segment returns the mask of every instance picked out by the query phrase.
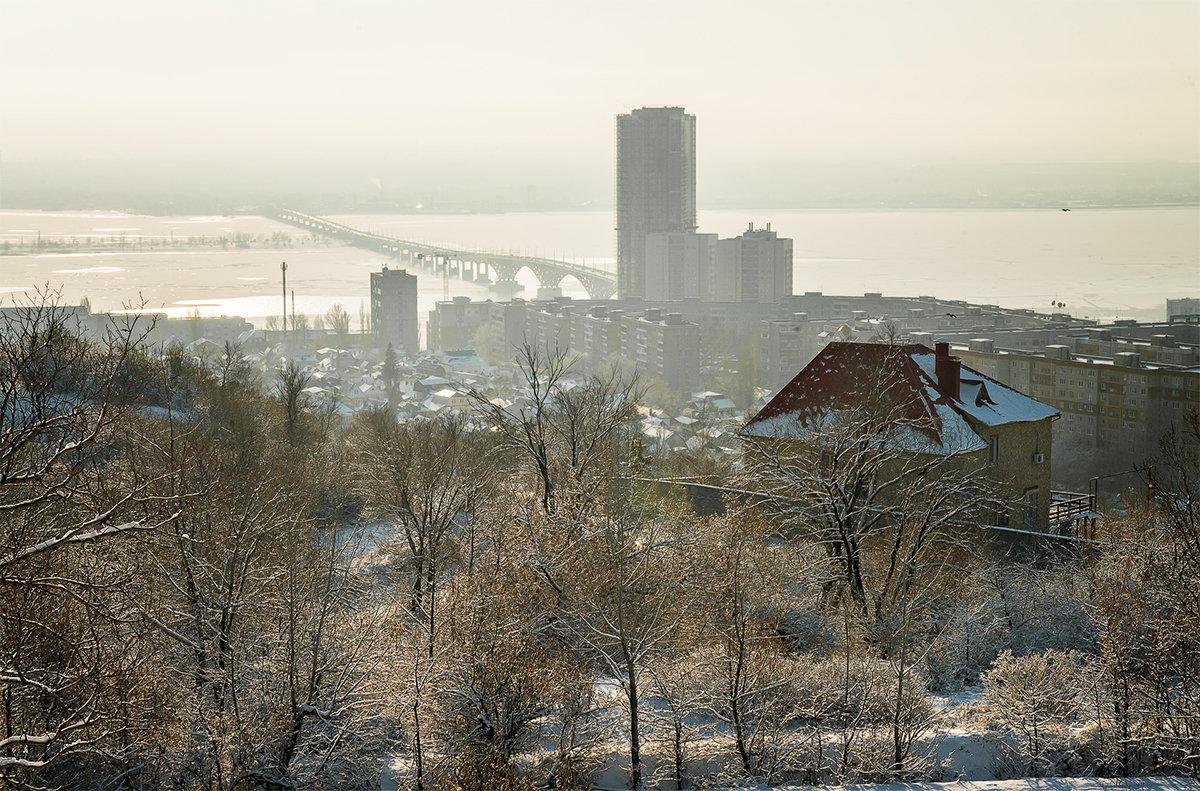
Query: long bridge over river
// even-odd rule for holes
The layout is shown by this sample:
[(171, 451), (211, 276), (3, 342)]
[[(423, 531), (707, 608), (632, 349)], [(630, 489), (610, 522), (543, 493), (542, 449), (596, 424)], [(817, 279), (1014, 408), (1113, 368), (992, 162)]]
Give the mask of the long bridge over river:
[(422, 267), (451, 274), (461, 278), (489, 282), (502, 299), (510, 298), (520, 291), (515, 275), (525, 267), (536, 277), (540, 289), (557, 289), (564, 278), (570, 275), (577, 279), (592, 299), (607, 299), (616, 292), (616, 278), (614, 274), (601, 269), (554, 259), (522, 255), (454, 249), (390, 237), (365, 231), (324, 218), (289, 209), (263, 210), (263, 215), (308, 231), (332, 237), (356, 246), (376, 251), (401, 261), (411, 268)]

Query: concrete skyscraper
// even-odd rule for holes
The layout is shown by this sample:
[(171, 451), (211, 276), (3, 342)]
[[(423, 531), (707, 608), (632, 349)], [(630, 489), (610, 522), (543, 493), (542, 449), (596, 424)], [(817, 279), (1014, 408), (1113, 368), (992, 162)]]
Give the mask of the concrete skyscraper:
[(373, 334), (381, 344), (392, 344), (409, 356), (418, 352), (418, 277), (405, 271), (385, 268), (381, 271), (370, 274), (371, 306), (371, 318)]
[(647, 107), (617, 117), (617, 184), (616, 207), (618, 297), (646, 297), (645, 242), (647, 233), (691, 232), (696, 229), (696, 181), (695, 116), (686, 114), (681, 107)]

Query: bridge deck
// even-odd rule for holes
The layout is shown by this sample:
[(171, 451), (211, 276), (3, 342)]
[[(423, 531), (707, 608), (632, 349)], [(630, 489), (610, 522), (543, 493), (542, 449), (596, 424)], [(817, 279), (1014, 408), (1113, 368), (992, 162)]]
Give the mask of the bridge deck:
[(513, 282), (519, 269), (530, 268), (541, 286), (557, 286), (566, 275), (575, 276), (592, 298), (608, 298), (615, 292), (616, 276), (608, 271), (571, 262), (542, 257), (455, 249), (375, 234), (324, 218), (288, 209), (277, 209), (262, 212), (266, 216), (311, 231), (344, 240), (351, 244), (386, 253), (393, 256), (403, 253), (443, 257), (449, 261), (466, 262), (485, 265), (496, 277), (497, 282)]

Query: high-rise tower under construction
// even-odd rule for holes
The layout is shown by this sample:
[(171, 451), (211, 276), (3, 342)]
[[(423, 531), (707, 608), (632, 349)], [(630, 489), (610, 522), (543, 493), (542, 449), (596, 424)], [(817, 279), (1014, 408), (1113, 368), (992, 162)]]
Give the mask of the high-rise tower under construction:
[(685, 113), (682, 107), (647, 107), (617, 116), (617, 184), (616, 207), (618, 297), (646, 296), (645, 240), (646, 234), (666, 232), (690, 232), (696, 229), (696, 184), (695, 117)]

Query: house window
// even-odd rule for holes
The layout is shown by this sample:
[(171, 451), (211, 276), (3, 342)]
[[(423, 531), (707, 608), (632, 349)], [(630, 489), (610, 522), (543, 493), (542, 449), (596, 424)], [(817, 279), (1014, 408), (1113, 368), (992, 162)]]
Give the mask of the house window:
[(989, 438), (989, 464), (993, 466), (999, 463), (999, 437), (994, 435)]

